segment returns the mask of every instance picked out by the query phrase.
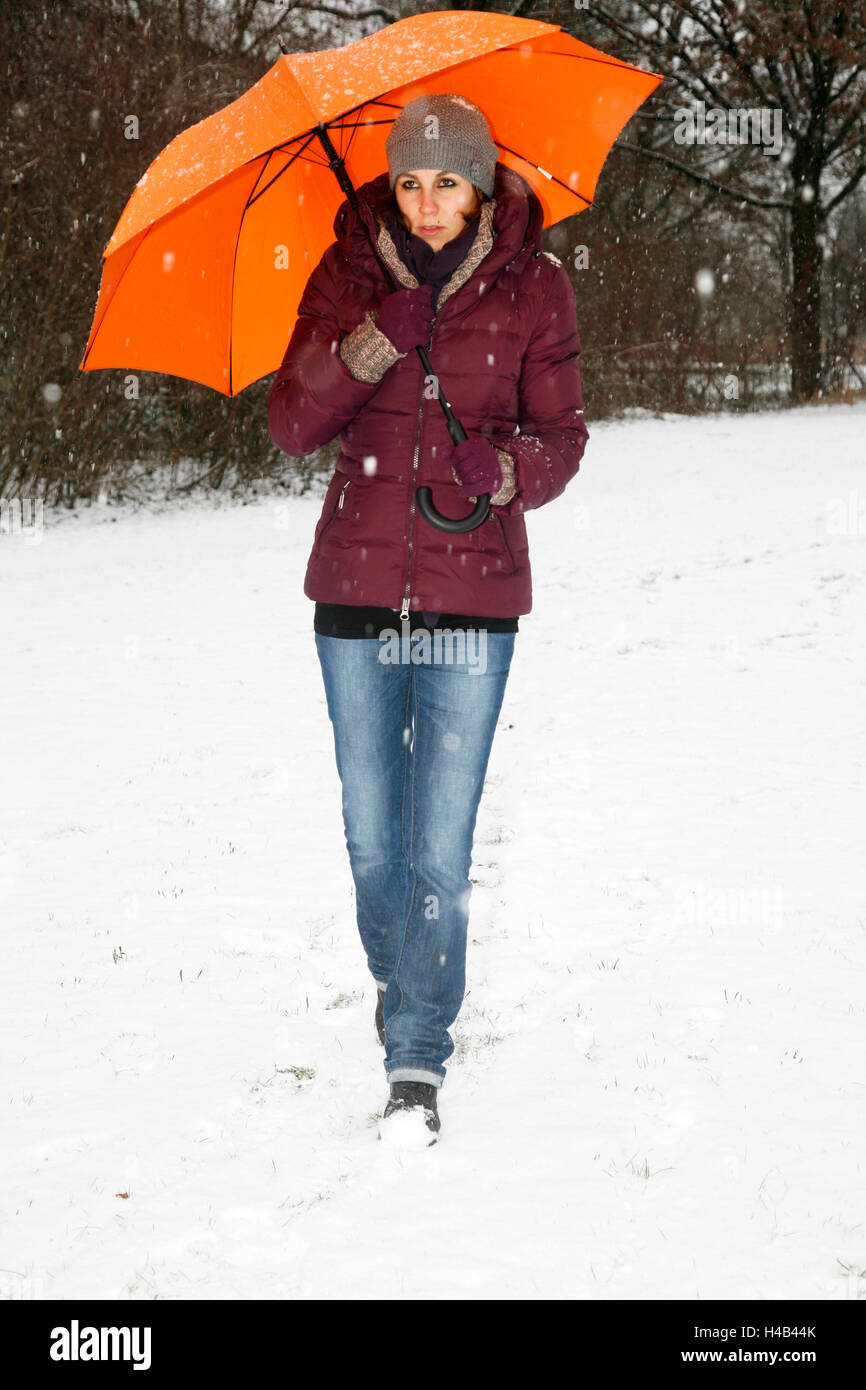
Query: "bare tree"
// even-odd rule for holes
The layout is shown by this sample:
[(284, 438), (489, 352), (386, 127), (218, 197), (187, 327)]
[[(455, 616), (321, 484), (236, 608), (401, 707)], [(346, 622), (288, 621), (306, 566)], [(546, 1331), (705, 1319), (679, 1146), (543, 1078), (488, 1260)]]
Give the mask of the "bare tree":
[[(636, 155), (660, 161), (682, 176), (746, 207), (782, 209), (787, 219), (790, 266), (789, 325), (793, 400), (811, 399), (822, 384), (821, 313), (823, 241), (832, 212), (854, 194), (866, 173), (866, 13), (862, 4), (844, 6), (829, 0), (635, 0), (622, 4), (593, 0), (590, 19), (621, 41), (622, 56), (649, 63), (674, 79), (653, 105), (659, 116), (651, 143), (622, 142)], [(672, 151), (670, 135), (678, 117), (671, 107), (686, 100), (704, 123), (705, 143), (695, 144), (690, 158)], [(741, 143), (745, 115), (783, 133), (782, 149), (766, 158), (766, 142)]]

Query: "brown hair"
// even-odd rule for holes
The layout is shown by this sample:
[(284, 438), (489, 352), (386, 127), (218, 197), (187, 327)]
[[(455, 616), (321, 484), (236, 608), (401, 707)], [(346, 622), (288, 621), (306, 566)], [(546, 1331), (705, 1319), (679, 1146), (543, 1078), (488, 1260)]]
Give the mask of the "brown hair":
[[(395, 192), (393, 188), (387, 188), (381, 192), (368, 197), (367, 202), (379, 222), (384, 222), (389, 213), (396, 219), (400, 219), (402, 215), (400, 211)], [(491, 200), (482, 189), (472, 184), (476, 197), (476, 205), (475, 210), (469, 213), (461, 212), (466, 224), (476, 220), (479, 215), (482, 204)]]

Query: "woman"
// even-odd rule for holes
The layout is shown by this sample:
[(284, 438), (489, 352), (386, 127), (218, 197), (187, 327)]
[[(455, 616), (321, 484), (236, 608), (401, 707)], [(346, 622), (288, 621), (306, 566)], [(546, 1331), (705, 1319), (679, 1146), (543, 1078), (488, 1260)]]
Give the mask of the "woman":
[[(463, 1001), (472, 843), (477, 811), (521, 616), (531, 610), (531, 579), (523, 512), (550, 503), (576, 474), (588, 435), (583, 419), (575, 294), (563, 267), (541, 251), (542, 206), (524, 180), (501, 164), (484, 115), (462, 96), (421, 96), (404, 108), (385, 142), (389, 170), (358, 189), (358, 211), (344, 200), (335, 219), (335, 238), (308, 280), (289, 345), (268, 397), (270, 438), (289, 455), (301, 457), (341, 434), (341, 450), (315, 533), (303, 590), (315, 603), (314, 630), (336, 750), (346, 840), (356, 891), (357, 921), (369, 968), (378, 986), (376, 1019), (390, 1094), (378, 1135), (400, 1145), (436, 1143), (440, 1129), (437, 1098), (454, 1045), (449, 1032)], [(489, 517), (470, 533), (447, 533), (431, 527), (416, 509), (416, 488), (430, 486), (434, 507), (450, 517), (465, 516), (480, 493), (492, 494)], [(424, 344), (443, 391), (468, 437), (452, 446), (440, 405), (414, 348)], [(382, 261), (402, 288), (393, 290)]]

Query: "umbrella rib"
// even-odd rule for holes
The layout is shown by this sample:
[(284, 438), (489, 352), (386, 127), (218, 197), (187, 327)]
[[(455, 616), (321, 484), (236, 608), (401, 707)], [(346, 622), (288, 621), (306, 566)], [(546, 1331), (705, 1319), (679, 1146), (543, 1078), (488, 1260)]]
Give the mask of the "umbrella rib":
[[(248, 207), (265, 193), (286, 171), (300, 157), (315, 138), (314, 134), (310, 134), (301, 148), (293, 153), (282, 168), (249, 200)], [(292, 140), (273, 147), (267, 151), (267, 157), (269, 161), (271, 155), (280, 150), (284, 150), (287, 144), (291, 144)], [(316, 163), (320, 163), (322, 167), (327, 167), (323, 161), (311, 161)], [(292, 139), (300, 139), (304, 137), (295, 137)]]
[[(228, 345), (229, 387), (228, 394), (231, 399), (233, 395), (233, 335), (234, 313), (234, 288), (237, 260), (237, 252), (246, 212), (254, 200), (248, 194), (244, 209), (238, 221), (238, 226), (232, 263), (232, 280), (229, 301), (229, 340)], [(257, 183), (262, 171), (260, 170), (256, 178)]]
[[(592, 206), (592, 201), (576, 190), (570, 187), (555, 175), (544, 172), (544, 177), (548, 178), (550, 182), (555, 182), (563, 189), (581, 200), (587, 207)], [(499, 141), (493, 141), (497, 146), (540, 172), (541, 168), (535, 162)]]
[[(138, 243), (120, 274), (111, 296), (107, 301), (104, 307), (103, 312), (98, 324), (94, 323), (90, 341), (85, 351), (80, 370), (85, 370), (84, 365), (87, 361), (92, 349), (96, 344), (100, 329), (118, 292), (120, 285), (136, 256), (152, 230), (152, 226), (146, 228)], [(103, 260), (106, 255), (103, 251)]]
[[(359, 103), (354, 107), (350, 107), (340, 113), (334, 120), (340, 120), (362, 110), (368, 106), (383, 106), (401, 112), (405, 108), (398, 103), (385, 100), (383, 96), (381, 95), (376, 97), (367, 99)], [(332, 128), (334, 122), (324, 122), (327, 128)]]
[(576, 61), (584, 61), (606, 66), (612, 66), (624, 71), (633, 73), (648, 77), (656, 77), (664, 80), (663, 75), (650, 70), (646, 70), (634, 65), (610, 58), (595, 58), (584, 54), (570, 53), (557, 50), (544, 50), (548, 56), (563, 56)]
[[(351, 132), (345, 148), (340, 151), (342, 159), (345, 159), (351, 149), (352, 143), (359, 128), (360, 123), (356, 120), (351, 127)], [(343, 130), (347, 128), (342, 123), (332, 128)], [(343, 113), (345, 115), (352, 113)]]
[[(266, 190), (262, 189), (258, 194), (255, 190), (266, 171), (274, 150), (269, 150), (264, 155), (264, 161), (256, 177), (256, 179), (246, 204), (244, 211)], [(261, 154), (256, 158), (262, 158)], [(270, 187), (269, 183), (266, 187)]]

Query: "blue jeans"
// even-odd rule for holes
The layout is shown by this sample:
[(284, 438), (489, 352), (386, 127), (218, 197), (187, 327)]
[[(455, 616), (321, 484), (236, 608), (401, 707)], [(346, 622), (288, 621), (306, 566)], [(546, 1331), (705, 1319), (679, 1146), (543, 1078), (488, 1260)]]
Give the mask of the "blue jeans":
[[(423, 634), (403, 635), (399, 659), (385, 659), (385, 643), (378, 638), (342, 639), (314, 633), (334, 735), (346, 841), (356, 892), (357, 922), (369, 969), (384, 995), (385, 1071), (389, 1082), (417, 1080), (441, 1087), (454, 1044), (449, 1032), (464, 999), (471, 851), (478, 806), (517, 634), (486, 632), (467, 632), (462, 653), (455, 637), (450, 659), (415, 662)], [(483, 670), (477, 655), (484, 644)]]

